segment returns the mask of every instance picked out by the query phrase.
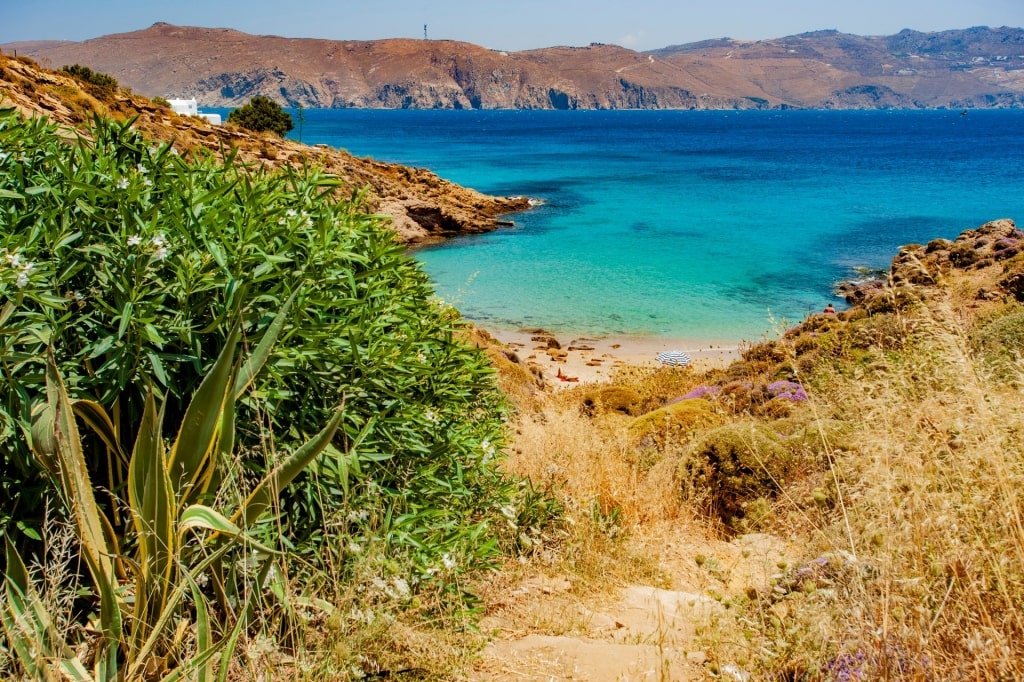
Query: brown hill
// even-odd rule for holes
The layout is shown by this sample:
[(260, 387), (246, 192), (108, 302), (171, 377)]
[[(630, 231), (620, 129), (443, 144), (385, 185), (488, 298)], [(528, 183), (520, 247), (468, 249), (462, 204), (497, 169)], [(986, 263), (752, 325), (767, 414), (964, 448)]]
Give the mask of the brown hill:
[(658, 109), (1011, 107), (1024, 105), (1024, 30), (1013, 28), (976, 28), (935, 33), (904, 32), (889, 37), (862, 37), (828, 30), (757, 42), (720, 39), (640, 53), (616, 46), (556, 47), (519, 52), (500, 52), (461, 42), (400, 39), (373, 41), (338, 41), (250, 35), (233, 30), (174, 26), (158, 22), (148, 29), (73, 43), (25, 42), (9, 46), (52, 67), (78, 63), (114, 76), (124, 85), (149, 96), (195, 97), (205, 106), (237, 106), (260, 93), (287, 104), (311, 107), (535, 109)]
[(122, 119), (135, 118), (134, 126), (154, 139), (172, 141), (180, 152), (189, 153), (202, 147), (218, 155), (227, 150), (236, 150), (241, 159), (251, 163), (271, 166), (315, 164), (345, 181), (341, 191), (346, 195), (365, 190), (366, 209), (391, 216), (398, 238), (405, 243), (422, 244), (461, 234), (484, 232), (497, 229), (500, 215), (528, 208), (527, 198), (492, 197), (441, 179), (430, 171), (354, 157), (345, 151), (319, 146), (311, 147), (268, 134), (256, 134), (231, 126), (214, 126), (199, 118), (178, 115), (144, 98), (123, 90), (108, 90), (77, 81), (68, 74), (40, 68), (27, 57), (13, 58), (0, 54), (0, 106), (14, 106), (28, 116), (45, 115), (57, 123), (73, 128), (97, 113)]

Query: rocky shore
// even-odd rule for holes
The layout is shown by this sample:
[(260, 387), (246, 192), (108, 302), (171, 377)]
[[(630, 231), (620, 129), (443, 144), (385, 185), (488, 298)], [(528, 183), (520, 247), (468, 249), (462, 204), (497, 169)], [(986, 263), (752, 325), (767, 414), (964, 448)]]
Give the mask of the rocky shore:
[(528, 197), (493, 197), (448, 181), (427, 170), (355, 157), (346, 151), (321, 145), (307, 145), (268, 134), (254, 133), (228, 125), (214, 126), (200, 118), (177, 115), (169, 109), (124, 89), (108, 92), (79, 82), (65, 73), (41, 68), (31, 60), (0, 55), (0, 106), (13, 106), (27, 116), (47, 115), (54, 122), (74, 129), (97, 113), (128, 121), (153, 139), (169, 141), (183, 155), (204, 150), (219, 156), (233, 149), (244, 162), (275, 168), (286, 166), (298, 168), (311, 164), (339, 177), (344, 183), (339, 193), (346, 197), (365, 189), (365, 210), (389, 216), (399, 241), (411, 245), (434, 243), (453, 236), (489, 232), (510, 222), (506, 215), (530, 208)]
[[(870, 313), (887, 311), (902, 300), (917, 295), (915, 286), (933, 286), (940, 283), (946, 273), (954, 269), (966, 271), (983, 269), (1000, 262), (1009, 260), (1024, 250), (1024, 231), (1016, 227), (1013, 220), (1004, 218), (988, 222), (975, 229), (966, 230), (954, 240), (936, 239), (925, 245), (914, 244), (903, 246), (893, 260), (887, 276), (843, 283), (838, 286), (837, 293), (849, 303)], [(996, 287), (983, 287), (975, 294), (978, 300), (992, 300), (1010, 296), (1019, 301), (1024, 300), (1024, 277), (1020, 273), (1010, 272), (996, 283)]]

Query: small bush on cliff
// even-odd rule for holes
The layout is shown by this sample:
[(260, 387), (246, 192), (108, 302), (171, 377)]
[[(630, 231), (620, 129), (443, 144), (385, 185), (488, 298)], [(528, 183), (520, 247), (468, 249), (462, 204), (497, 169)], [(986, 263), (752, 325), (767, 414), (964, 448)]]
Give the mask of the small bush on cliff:
[(118, 85), (118, 81), (113, 77), (105, 73), (94, 71), (88, 67), (77, 64), (63, 66), (61, 70), (82, 82), (93, 85), (105, 90), (113, 91), (117, 89)]
[(227, 121), (249, 130), (257, 132), (269, 131), (283, 137), (294, 127), (291, 116), (286, 112), (274, 101), (264, 96), (257, 95), (245, 105), (230, 112)]

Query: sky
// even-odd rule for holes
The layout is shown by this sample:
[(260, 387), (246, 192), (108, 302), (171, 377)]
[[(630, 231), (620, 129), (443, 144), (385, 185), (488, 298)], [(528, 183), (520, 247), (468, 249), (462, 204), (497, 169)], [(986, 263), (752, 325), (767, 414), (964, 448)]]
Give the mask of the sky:
[(107, 34), (140, 30), (160, 21), (179, 25), (233, 28), (247, 33), (343, 40), (367, 40), (387, 38), (423, 38), (425, 25), (428, 38), (460, 40), (495, 49), (514, 51), (561, 45), (585, 46), (593, 42), (616, 44), (640, 51), (719, 37), (749, 40), (781, 37), (826, 28), (859, 35), (890, 35), (907, 28), (926, 32), (977, 26), (1024, 27), (1024, 0), (514, 0), (336, 0), (329, 2), (282, 0), (166, 0), (0, 0), (0, 43), (48, 39), (79, 41)]

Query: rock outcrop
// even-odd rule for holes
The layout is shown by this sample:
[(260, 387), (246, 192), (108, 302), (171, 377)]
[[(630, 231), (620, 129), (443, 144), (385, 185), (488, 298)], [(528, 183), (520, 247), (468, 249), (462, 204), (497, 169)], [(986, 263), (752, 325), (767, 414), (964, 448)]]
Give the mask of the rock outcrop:
[(399, 241), (413, 245), (439, 241), (451, 236), (491, 231), (508, 222), (500, 216), (529, 208), (526, 197), (493, 197), (446, 181), (430, 171), (354, 157), (346, 152), (320, 145), (308, 146), (268, 134), (257, 134), (230, 126), (214, 126), (199, 118), (178, 115), (144, 98), (123, 90), (104, 91), (79, 82), (65, 73), (41, 69), (31, 59), (0, 56), (0, 106), (14, 106), (27, 116), (45, 115), (57, 123), (73, 128), (99, 113), (122, 119), (134, 118), (133, 125), (154, 139), (172, 141), (179, 152), (186, 153), (202, 148), (218, 155), (232, 149), (246, 162), (273, 167), (313, 164), (343, 180), (342, 193), (346, 196), (364, 190), (367, 210), (391, 216)]

